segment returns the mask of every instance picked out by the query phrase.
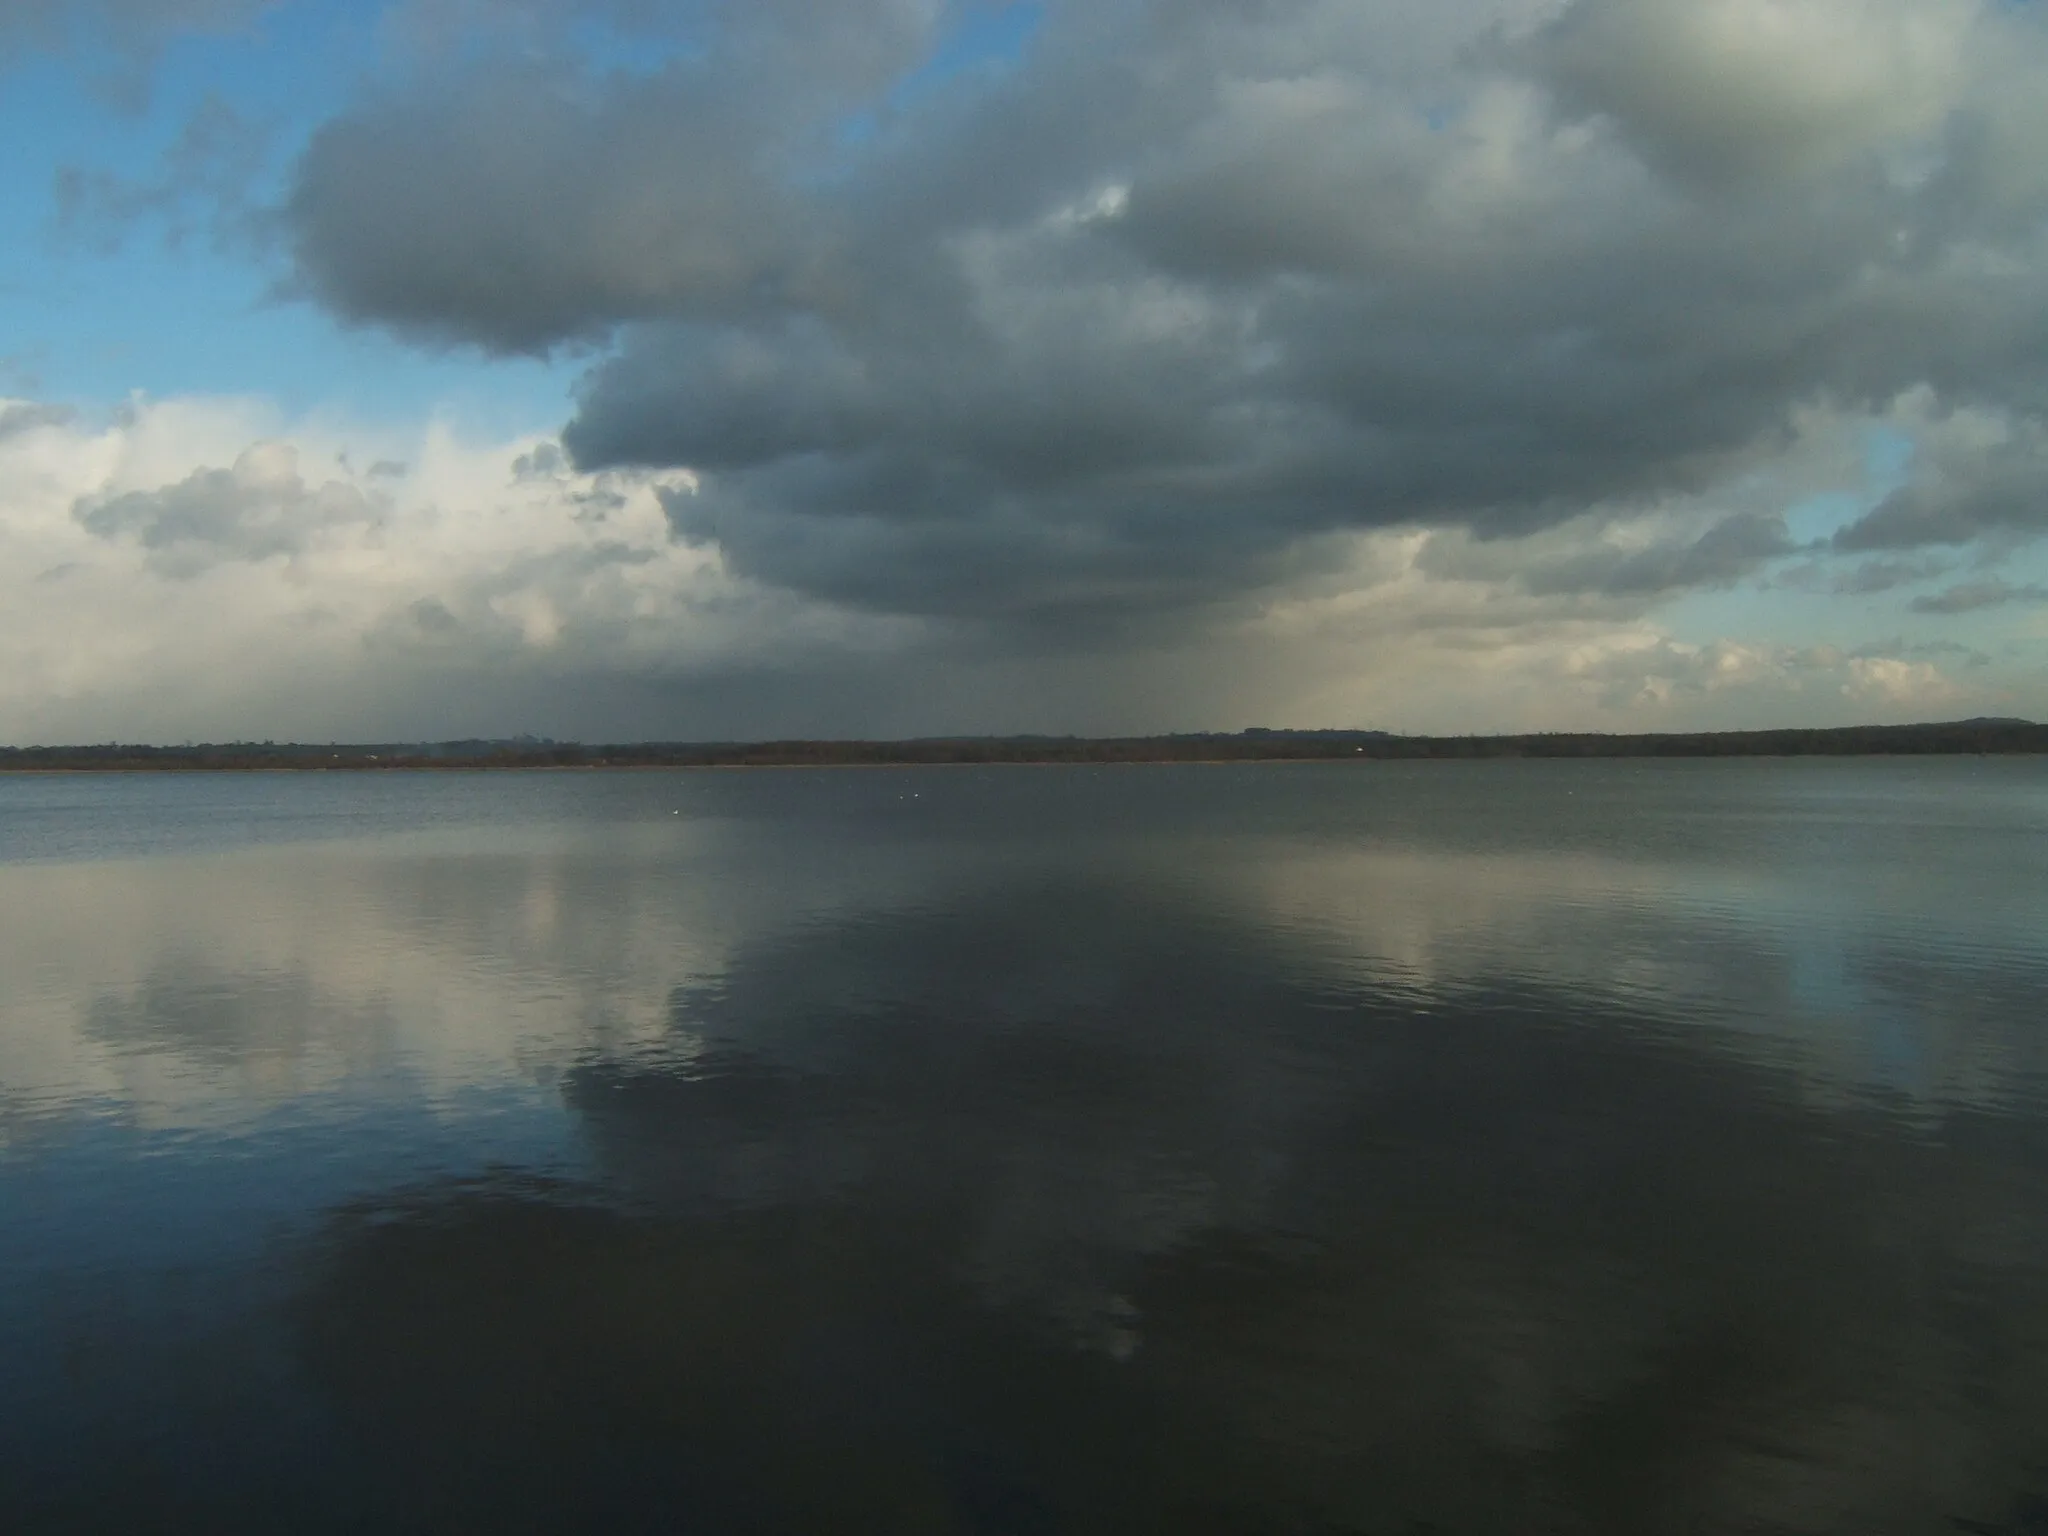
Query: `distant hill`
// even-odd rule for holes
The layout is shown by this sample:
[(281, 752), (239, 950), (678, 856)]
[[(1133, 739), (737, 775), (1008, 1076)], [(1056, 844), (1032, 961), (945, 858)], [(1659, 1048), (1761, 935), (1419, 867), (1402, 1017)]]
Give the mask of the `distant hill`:
[(175, 747), (120, 744), (0, 748), (0, 771), (380, 770), (397, 769), (710, 767), (1254, 761), (1369, 761), (1447, 759), (2010, 754), (2048, 753), (2048, 727), (2019, 719), (1980, 718), (1934, 724), (1704, 733), (1617, 734), (1575, 733), (1440, 737), (1402, 736), (1374, 730), (1247, 729), (1241, 732), (1110, 738), (1015, 736), (936, 737), (902, 741), (814, 740), (586, 745), (529, 737), (425, 743), (348, 744), (236, 743)]

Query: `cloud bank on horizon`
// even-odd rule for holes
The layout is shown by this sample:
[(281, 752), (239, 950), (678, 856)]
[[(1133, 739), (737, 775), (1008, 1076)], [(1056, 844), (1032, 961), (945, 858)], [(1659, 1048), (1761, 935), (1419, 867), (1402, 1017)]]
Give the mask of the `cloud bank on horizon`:
[[(237, 323), (386, 338), (481, 390), (539, 358), (573, 385), (559, 418), (493, 436), (383, 409), (372, 386), (296, 414), (264, 399), (270, 380), (98, 401), (21, 388), (0, 416), (0, 736), (756, 735), (1370, 724), (1404, 729), (1691, 728), (2048, 711), (2048, 14), (2013, 0), (610, 0), (396, 0), (380, 15), (364, 68), (304, 93), (320, 106), (253, 153), (226, 64), (147, 176), (50, 166), (52, 221), (91, 203), (155, 263), (238, 264), (274, 294)], [(319, 7), (209, 0), (0, 3), (0, 58), (50, 57), (95, 26), (187, 71), (321, 28)], [(199, 203), (216, 239), (158, 239)]]

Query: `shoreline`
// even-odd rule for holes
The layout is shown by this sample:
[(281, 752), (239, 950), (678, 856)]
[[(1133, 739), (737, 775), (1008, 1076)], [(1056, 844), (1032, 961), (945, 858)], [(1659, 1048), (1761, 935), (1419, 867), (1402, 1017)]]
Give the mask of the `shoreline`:
[(1614, 734), (1570, 733), (1445, 737), (1397, 736), (1379, 732), (1273, 731), (1153, 737), (972, 737), (885, 741), (810, 740), (582, 745), (521, 740), (333, 745), (230, 743), (172, 747), (120, 744), (0, 748), (0, 774), (90, 773), (604, 771), (674, 769), (1137, 766), (1460, 761), (2048, 755), (2048, 726), (2013, 720), (1976, 720), (1930, 724), (1704, 733)]

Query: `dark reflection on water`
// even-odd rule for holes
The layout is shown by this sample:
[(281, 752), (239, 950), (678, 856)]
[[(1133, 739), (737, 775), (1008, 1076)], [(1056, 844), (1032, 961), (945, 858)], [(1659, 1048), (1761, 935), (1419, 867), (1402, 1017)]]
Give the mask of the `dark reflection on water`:
[[(1751, 807), (1799, 836), (1759, 836), (1742, 859), (1677, 824), (1688, 804), (1744, 798), (1711, 775), (1520, 780), (1533, 820), (1549, 795), (1598, 789), (1641, 848), (1574, 828), (1488, 850), (1395, 803), (1378, 834), (1353, 798), (1403, 781), (1233, 773), (1210, 781), (918, 775), (773, 793), (849, 798), (783, 810), (760, 786), (562, 789), (686, 800), (698, 831), (619, 812), (549, 839), (308, 847), (261, 859), (117, 866), (124, 888), (164, 887), (121, 917), (107, 877), (56, 888), (114, 911), (128, 973), (82, 964), (4, 994), (13, 1019), (54, 1039), (0, 1169), (0, 1197), (39, 1246), (9, 1253), (0, 1293), (25, 1369), (0, 1395), (0, 1514), (12, 1529), (1391, 1532), (2048, 1532), (2048, 1119), (2041, 1090), (2048, 814), (2037, 779), (1978, 782), (1942, 766), (1846, 767), (1839, 796), (1889, 807), (1880, 832), (1830, 818), (1811, 778), (1743, 780)], [(1320, 794), (1338, 809), (1319, 838), (1299, 807)], [(904, 793), (943, 801), (924, 821), (898, 813)], [(1909, 883), (1888, 878), (1902, 844), (1924, 865)], [(169, 1211), (168, 1236), (122, 1226)]]

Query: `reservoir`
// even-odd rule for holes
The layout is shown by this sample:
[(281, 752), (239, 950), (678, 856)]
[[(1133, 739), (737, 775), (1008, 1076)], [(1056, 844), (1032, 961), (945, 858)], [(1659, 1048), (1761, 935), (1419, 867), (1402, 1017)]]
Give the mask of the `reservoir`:
[(13, 1532), (1393, 1533), (2048, 1532), (2048, 759), (1952, 758), (613, 772), (0, 775), (0, 1529)]

